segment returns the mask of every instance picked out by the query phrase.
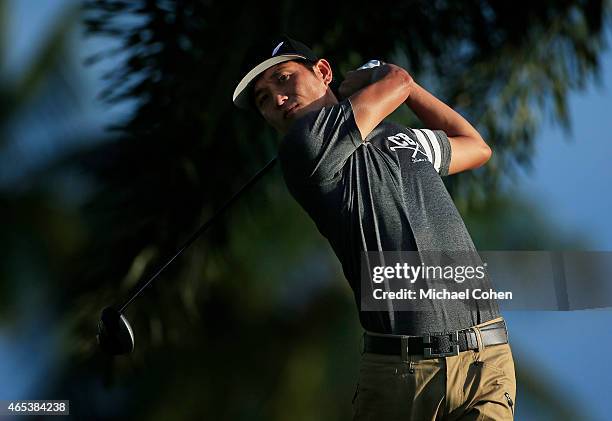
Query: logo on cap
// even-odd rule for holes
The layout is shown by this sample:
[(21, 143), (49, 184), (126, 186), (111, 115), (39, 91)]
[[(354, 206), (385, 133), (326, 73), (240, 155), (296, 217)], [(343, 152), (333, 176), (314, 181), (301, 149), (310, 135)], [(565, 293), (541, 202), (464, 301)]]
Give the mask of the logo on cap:
[(272, 55), (273, 56), (276, 54), (284, 42), (285, 41), (281, 41), (273, 50)]

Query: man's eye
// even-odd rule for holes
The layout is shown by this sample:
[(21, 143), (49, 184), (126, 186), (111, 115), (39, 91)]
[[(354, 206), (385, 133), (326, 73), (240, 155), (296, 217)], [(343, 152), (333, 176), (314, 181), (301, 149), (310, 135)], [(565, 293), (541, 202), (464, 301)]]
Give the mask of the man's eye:
[(289, 77), (289, 75), (287, 74), (283, 74), (278, 77), (279, 82), (280, 81), (284, 81), (288, 79)]

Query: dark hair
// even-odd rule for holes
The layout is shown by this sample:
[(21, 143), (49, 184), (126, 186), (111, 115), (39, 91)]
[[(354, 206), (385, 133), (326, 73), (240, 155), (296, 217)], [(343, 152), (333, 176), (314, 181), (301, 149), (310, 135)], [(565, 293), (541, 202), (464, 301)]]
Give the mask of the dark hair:
[(305, 59), (295, 59), (297, 60), (292, 60), (295, 61), (297, 63), (302, 65), (310, 70), (314, 73), (314, 69), (313, 68), (316, 64), (316, 62), (311, 60)]

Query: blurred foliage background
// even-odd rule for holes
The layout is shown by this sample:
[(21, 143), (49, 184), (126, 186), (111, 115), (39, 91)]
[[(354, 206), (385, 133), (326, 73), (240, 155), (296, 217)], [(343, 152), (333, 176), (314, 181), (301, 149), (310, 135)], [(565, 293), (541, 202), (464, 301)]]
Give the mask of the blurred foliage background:
[[(164, 272), (127, 313), (136, 337), (136, 351), (129, 357), (110, 359), (99, 354), (95, 342), (95, 328), (101, 308), (124, 300), (142, 279), (154, 272), (201, 223), (276, 153), (278, 138), (259, 117), (234, 108), (231, 98), (244, 52), (253, 38), (285, 33), (308, 44), (332, 63), (338, 77), (373, 57), (405, 66), (420, 83), (472, 121), (495, 151), (491, 162), (481, 169), (444, 179), (480, 249), (536, 250), (579, 246), (584, 239), (562, 237), (537, 207), (506, 195), (501, 185), (512, 181), (518, 167), (529, 167), (538, 128), (547, 116), (568, 130), (567, 95), (597, 79), (611, 3), (599, 0), (493, 2), (486, 0), (377, 2), (375, 7), (366, 2), (248, 2), (132, 0), (100, 0), (68, 4), (25, 71), (15, 75), (0, 69), (0, 155), (18, 141), (18, 128), (27, 125), (54, 146), (53, 159), (12, 176), (5, 159), (0, 188), (0, 245), (0, 323), (5, 339), (22, 329), (43, 334), (54, 351), (53, 366), (35, 383), (41, 398), (70, 399), (73, 416), (81, 419), (349, 420), (360, 352), (361, 331), (351, 293), (331, 249), (286, 190), (278, 169), (267, 175), (221, 222)], [(78, 36), (104, 39), (101, 51), (87, 51), (86, 66), (106, 65), (99, 97), (108, 108), (120, 109), (102, 132), (79, 129), (71, 117), (83, 107), (75, 74), (82, 69), (67, 58), (70, 36), (77, 28)], [(558, 386), (535, 374), (528, 355), (517, 355), (517, 374), (523, 401), (544, 419), (586, 419), (570, 401), (558, 399)], [(405, 125), (420, 126), (406, 107), (391, 117)], [(8, 19), (8, 3), (0, 2), (0, 22)], [(0, 26), (0, 48), (10, 41)], [(515, 228), (531, 224), (529, 231)]]

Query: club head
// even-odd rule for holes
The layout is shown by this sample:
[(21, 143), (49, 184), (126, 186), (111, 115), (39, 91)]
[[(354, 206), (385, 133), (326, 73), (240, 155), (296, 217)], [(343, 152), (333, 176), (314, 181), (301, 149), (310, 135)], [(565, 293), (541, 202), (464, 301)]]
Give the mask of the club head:
[(115, 309), (111, 307), (107, 307), (102, 310), (98, 327), (97, 341), (101, 349), (106, 353), (112, 355), (122, 355), (131, 353), (134, 348), (134, 337), (132, 329), (129, 323), (125, 317)]

